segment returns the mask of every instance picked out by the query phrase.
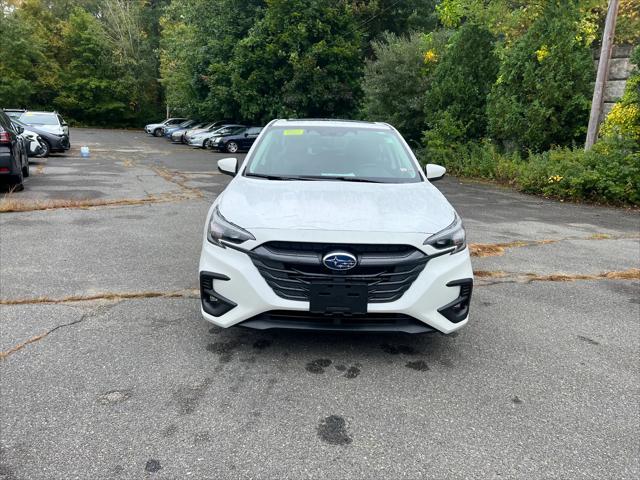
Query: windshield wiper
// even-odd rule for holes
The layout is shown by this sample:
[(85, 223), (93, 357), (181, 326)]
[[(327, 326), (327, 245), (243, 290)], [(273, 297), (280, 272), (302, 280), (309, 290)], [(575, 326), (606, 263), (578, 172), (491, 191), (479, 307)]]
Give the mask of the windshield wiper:
[(319, 181), (323, 180), (336, 181), (358, 182), (367, 183), (385, 183), (370, 179), (356, 177), (346, 176), (305, 176), (301, 178), (309, 180), (314, 180)]
[(311, 178), (295, 176), (282, 176), (265, 174), (255, 173), (246, 173), (245, 175), (246, 177), (261, 178), (272, 180), (292, 181), (295, 180), (314, 180)]

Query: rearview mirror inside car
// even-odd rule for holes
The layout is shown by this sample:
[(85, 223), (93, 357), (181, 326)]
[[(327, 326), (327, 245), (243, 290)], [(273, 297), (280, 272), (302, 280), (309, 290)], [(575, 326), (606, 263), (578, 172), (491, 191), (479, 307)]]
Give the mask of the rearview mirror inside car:
[(233, 176), (237, 173), (238, 162), (236, 158), (231, 157), (229, 158), (225, 158), (218, 161), (218, 169), (221, 173)]
[(431, 182), (439, 180), (443, 178), (446, 172), (446, 168), (442, 166), (435, 164), (428, 164), (425, 166), (425, 170), (427, 178)]

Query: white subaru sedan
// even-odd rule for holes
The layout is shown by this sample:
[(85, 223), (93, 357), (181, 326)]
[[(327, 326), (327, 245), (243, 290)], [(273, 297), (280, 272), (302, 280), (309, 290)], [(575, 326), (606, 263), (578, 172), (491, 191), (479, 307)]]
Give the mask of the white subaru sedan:
[(401, 135), (389, 124), (334, 120), (274, 120), (265, 127), (243, 162), (231, 157), (218, 161), (219, 170), (234, 177), (208, 211), (199, 266), (202, 314), (206, 320), (221, 327), (241, 326), (258, 329), (299, 329), (420, 333), (438, 331), (447, 335), (468, 322), (473, 276), (462, 220), (432, 182), (444, 177), (444, 167), (428, 164), (424, 171)]

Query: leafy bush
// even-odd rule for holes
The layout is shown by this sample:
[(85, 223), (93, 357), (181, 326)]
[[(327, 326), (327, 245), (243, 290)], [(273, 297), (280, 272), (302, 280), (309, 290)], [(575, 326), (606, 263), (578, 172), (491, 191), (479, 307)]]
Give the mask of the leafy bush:
[(635, 141), (612, 138), (599, 141), (591, 150), (586, 152), (581, 148), (556, 148), (540, 154), (531, 154), (526, 158), (522, 158), (517, 152), (502, 154), (489, 142), (481, 143), (476, 142), (455, 145), (447, 155), (426, 157), (424, 161), (442, 163), (454, 175), (491, 179), (511, 185), (523, 192), (542, 195), (561, 199), (589, 201), (620, 205), (640, 205), (640, 147)]
[(504, 52), (498, 78), (488, 99), (489, 132), (492, 138), (500, 142), (509, 150), (532, 151), (543, 151), (552, 147), (582, 143), (586, 129), (592, 93), (592, 82), (595, 76), (591, 51), (581, 29), (579, 2), (553, 0), (546, 3), (543, 13), (532, 25), (529, 30)]
[(487, 125), (486, 112), (486, 99), (496, 78), (499, 66), (497, 57), (494, 52), (494, 37), (487, 29), (473, 23), (465, 23), (452, 37), (450, 42), (443, 51), (442, 59), (436, 65), (425, 99), (425, 112), (427, 127), (425, 134), (426, 149), (437, 149), (446, 148), (450, 143), (482, 139), (486, 134)]

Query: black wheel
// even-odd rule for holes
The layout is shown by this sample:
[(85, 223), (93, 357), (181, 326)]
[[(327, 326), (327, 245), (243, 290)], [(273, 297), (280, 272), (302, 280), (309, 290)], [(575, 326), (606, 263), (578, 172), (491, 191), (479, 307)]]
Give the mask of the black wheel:
[(162, 135), (161, 128), (157, 128), (153, 131), (153, 135), (156, 137), (160, 137)]
[(28, 161), (27, 162), (23, 168), (22, 171), (23, 177), (25, 177), (25, 178), (30, 176), (30, 167)]
[(47, 140), (43, 141), (43, 152), (40, 154), (36, 156), (39, 158), (49, 157), (51, 151), (51, 147)]
[(211, 148), (211, 144), (210, 139), (207, 139), (204, 141), (203, 148), (207, 149)]
[(238, 144), (235, 142), (231, 141), (227, 143), (226, 147), (226, 151), (229, 153), (236, 153), (238, 150)]

